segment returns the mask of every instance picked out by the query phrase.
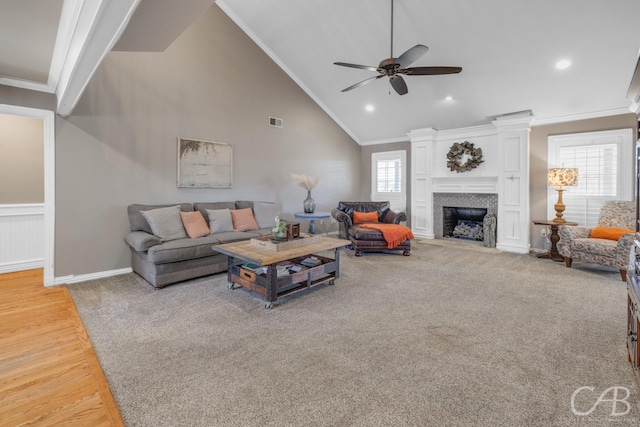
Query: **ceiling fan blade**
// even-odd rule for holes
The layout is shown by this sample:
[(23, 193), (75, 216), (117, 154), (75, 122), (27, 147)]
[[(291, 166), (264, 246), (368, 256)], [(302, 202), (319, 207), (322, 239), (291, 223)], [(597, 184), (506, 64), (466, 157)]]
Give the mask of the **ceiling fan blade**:
[(408, 89), (406, 83), (405, 83), (403, 78), (399, 75), (394, 75), (396, 76), (390, 77), (390, 81), (391, 85), (399, 95), (404, 95), (408, 93)]
[(378, 76), (374, 76), (359, 82), (342, 90), (341, 92), (345, 92), (356, 88), (361, 86), (375, 79), (380, 79), (378, 78), (384, 77), (384, 75), (380, 75)]
[(408, 66), (414, 62), (422, 56), (428, 51), (428, 47), (420, 44), (419, 44), (406, 51), (396, 59), (395, 63), (399, 64), (400, 68), (404, 68)]
[(430, 75), (453, 74), (460, 73), (463, 69), (460, 67), (436, 66), (429, 66), (425, 67), (417, 67), (407, 68), (403, 70), (399, 70), (398, 72), (403, 74), (410, 75)]
[(334, 62), (335, 65), (343, 66), (348, 67), (373, 71), (377, 71), (378, 69), (377, 67), (361, 65), (348, 63), (340, 62)]

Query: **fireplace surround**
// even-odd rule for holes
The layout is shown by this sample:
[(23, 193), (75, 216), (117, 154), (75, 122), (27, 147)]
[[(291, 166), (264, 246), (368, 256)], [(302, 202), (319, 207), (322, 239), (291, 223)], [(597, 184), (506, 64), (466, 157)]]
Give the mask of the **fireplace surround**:
[[(497, 229), (494, 245), (499, 250), (524, 254), (529, 253), (530, 229), (529, 210), (529, 143), (530, 125), (534, 117), (530, 111), (500, 115), (489, 124), (464, 128), (439, 131), (433, 128), (414, 129), (409, 134), (411, 145), (411, 225), (414, 236), (430, 239), (442, 237), (442, 206), (483, 207), (485, 203), (489, 205), (487, 219), (491, 219), (491, 225)], [(467, 140), (482, 149), (484, 162), (473, 170), (461, 173), (447, 169), (447, 154), (452, 145)], [(474, 199), (492, 197), (481, 204), (443, 203), (442, 197), (459, 197)]]

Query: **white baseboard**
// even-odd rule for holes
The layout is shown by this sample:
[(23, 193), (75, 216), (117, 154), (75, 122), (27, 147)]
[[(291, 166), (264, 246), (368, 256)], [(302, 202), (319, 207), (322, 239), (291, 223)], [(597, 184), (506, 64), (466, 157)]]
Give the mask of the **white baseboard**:
[(499, 249), (503, 251), (508, 252), (523, 254), (529, 254), (529, 249), (528, 247), (524, 247), (512, 245), (502, 244), (504, 243), (499, 243), (495, 246)]
[(125, 274), (129, 274), (133, 271), (130, 267), (128, 268), (92, 273), (80, 275), (72, 275), (59, 277), (55, 278), (54, 285), (71, 284), (94, 280)]
[(412, 230), (414, 237), (417, 238), (427, 239), (431, 240), (435, 239), (435, 235), (433, 234), (423, 233), (419, 233), (415, 231)]
[(35, 259), (31, 260), (7, 263), (0, 265), (0, 274), (29, 270), (35, 269), (44, 268), (44, 259)]
[(549, 249), (531, 248), (529, 250), (530, 255), (531, 254), (539, 254), (548, 253), (549, 251)]

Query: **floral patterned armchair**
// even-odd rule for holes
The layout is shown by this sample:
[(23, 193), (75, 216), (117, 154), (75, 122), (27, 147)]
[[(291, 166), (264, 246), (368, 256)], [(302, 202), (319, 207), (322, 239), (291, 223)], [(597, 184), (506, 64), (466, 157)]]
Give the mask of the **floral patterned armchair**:
[(624, 234), (617, 240), (610, 238), (591, 238), (593, 228), (581, 226), (559, 226), (559, 232), (560, 240), (557, 245), (560, 254), (564, 257), (565, 265), (570, 268), (573, 261), (594, 263), (619, 269), (623, 281), (626, 281), (626, 271), (628, 266), (630, 250), (634, 240), (635, 220), (635, 203), (624, 201), (606, 201), (601, 209), (598, 223), (598, 227), (602, 227), (629, 230), (628, 234)]

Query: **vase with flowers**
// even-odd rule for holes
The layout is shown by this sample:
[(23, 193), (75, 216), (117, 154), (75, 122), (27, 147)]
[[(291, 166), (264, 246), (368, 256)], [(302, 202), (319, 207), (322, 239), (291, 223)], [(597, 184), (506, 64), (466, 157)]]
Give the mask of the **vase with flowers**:
[(287, 237), (287, 226), (285, 221), (276, 216), (275, 219), (275, 226), (270, 230), (274, 240), (278, 242), (281, 241), (285, 241)]
[(307, 198), (303, 202), (304, 213), (313, 213), (315, 210), (315, 206), (316, 204), (314, 200), (311, 196), (311, 191), (318, 183), (320, 178), (319, 175), (312, 179), (305, 174), (292, 174), (292, 176), (301, 186), (307, 190)]

